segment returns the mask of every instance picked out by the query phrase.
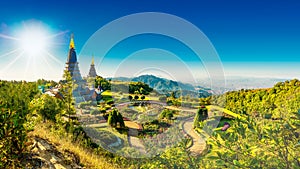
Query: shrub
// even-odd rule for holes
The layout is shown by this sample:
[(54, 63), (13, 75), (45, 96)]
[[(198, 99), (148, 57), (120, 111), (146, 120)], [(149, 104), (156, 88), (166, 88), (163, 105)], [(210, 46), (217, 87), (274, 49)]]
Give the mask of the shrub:
[(139, 98), (138, 94), (137, 96), (136, 94), (134, 97), (135, 100), (138, 100)]
[(22, 156), (25, 150), (26, 146), (25, 144), (27, 140), (27, 132), (28, 128), (25, 127), (27, 123), (27, 117), (29, 113), (28, 105), (31, 100), (39, 92), (35, 83), (19, 82), (8, 82), (0, 80), (0, 135), (0, 168), (18, 168), (19, 163), (18, 162)]

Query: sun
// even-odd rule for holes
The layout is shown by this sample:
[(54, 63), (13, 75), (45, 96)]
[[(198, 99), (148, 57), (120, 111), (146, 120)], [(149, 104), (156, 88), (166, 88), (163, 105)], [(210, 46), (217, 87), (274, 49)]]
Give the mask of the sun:
[(47, 44), (49, 35), (46, 32), (46, 31), (40, 28), (32, 28), (22, 31), (20, 36), (19, 39), (21, 49), (29, 55), (31, 56), (35, 56), (39, 54), (40, 54), (48, 48), (46, 47), (50, 44)]
[[(45, 24), (41, 21), (35, 20), (30, 20), (28, 21), (23, 21), (13, 29), (11, 31), (4, 34), (0, 31), (0, 44), (4, 44), (9, 48), (5, 48), (6, 52), (4, 54), (0, 49), (0, 77), (6, 77), (9, 79), (13, 76), (22, 79), (29, 79), (33, 80), (39, 78), (51, 77), (54, 75), (49, 74), (49, 70), (54, 71), (59, 67), (61, 67), (65, 64), (52, 52), (59, 53), (61, 48), (65, 45), (62, 43), (64, 35), (69, 32), (68, 30), (62, 31), (50, 26)], [(13, 75), (9, 74), (13, 71)]]

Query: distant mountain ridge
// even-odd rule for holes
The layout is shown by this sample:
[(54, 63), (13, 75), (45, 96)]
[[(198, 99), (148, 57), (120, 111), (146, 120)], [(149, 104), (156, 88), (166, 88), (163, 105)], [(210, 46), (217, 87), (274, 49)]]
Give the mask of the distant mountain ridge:
[(184, 90), (191, 90), (191, 91), (195, 90), (194, 86), (190, 85), (192, 84), (187, 84), (171, 80), (154, 76), (155, 75), (140, 75), (142, 76), (132, 78), (131, 81), (140, 82), (146, 83), (147, 84), (151, 87), (158, 91), (161, 91), (165, 90), (169, 91)]
[(183, 95), (184, 96), (189, 95), (189, 96), (198, 98), (199, 97), (205, 97), (210, 95), (210, 93), (206, 90), (197, 88), (197, 90), (193, 85), (186, 83), (184, 83), (167, 79), (158, 77), (153, 75), (143, 75), (136, 77), (132, 78), (128, 78), (120, 77), (112, 78), (112, 80), (127, 81), (142, 82), (149, 85), (152, 88), (158, 92), (162, 94), (167, 94), (171, 92), (176, 92), (177, 96)]

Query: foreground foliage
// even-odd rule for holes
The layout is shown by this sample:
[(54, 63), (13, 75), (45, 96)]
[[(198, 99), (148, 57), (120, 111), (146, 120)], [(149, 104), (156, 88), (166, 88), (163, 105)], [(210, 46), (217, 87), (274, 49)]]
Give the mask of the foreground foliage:
[(213, 104), (215, 104), (225, 108), (235, 113), (253, 116), (262, 116), (268, 118), (276, 119), (280, 119), (282, 114), (288, 113), (295, 118), (297, 113), (300, 112), (300, 81), (296, 79), (291, 80), (283, 82), (279, 82), (271, 88), (265, 89), (255, 89), (251, 90), (247, 89), (246, 90), (242, 89), (239, 91), (232, 91), (220, 96), (212, 96), (210, 102)]
[(247, 119), (239, 118), (230, 122), (231, 126), (226, 132), (216, 131), (213, 136), (209, 138), (209, 142), (212, 146), (211, 151), (201, 162), (203, 167), (208, 168), (211, 166), (217, 166), (217, 168), (299, 168), (300, 166), (300, 114), (300, 81), (295, 79), (290, 81), (282, 82), (277, 83), (273, 88), (267, 89), (243, 90), (229, 92), (223, 95), (210, 98), (209, 102), (216, 104), (220, 104), (226, 108), (238, 114), (249, 117)]
[(249, 118), (245, 121), (237, 120), (233, 122), (232, 127), (225, 132), (220, 131), (215, 133), (210, 139), (209, 143), (212, 145), (211, 151), (202, 162), (205, 167), (213, 166), (235, 168), (300, 168), (300, 158), (299, 154), (300, 150), (299, 134), (300, 120), (291, 121), (286, 115), (282, 120), (278, 121), (266, 120), (259, 118)]
[(37, 87), (35, 83), (15, 82), (0, 81), (0, 143), (0, 168), (4, 168), (8, 166), (16, 166), (26, 148), (27, 134), (28, 129), (26, 127), (27, 120), (26, 117), (29, 112), (28, 104), (38, 92)]

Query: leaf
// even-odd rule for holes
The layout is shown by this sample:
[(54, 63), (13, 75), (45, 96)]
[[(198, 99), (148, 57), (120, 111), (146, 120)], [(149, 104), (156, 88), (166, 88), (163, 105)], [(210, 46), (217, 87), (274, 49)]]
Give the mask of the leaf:
[(208, 156), (207, 158), (214, 160), (221, 159), (217, 156)]
[(222, 154), (218, 151), (216, 152), (219, 158), (223, 157), (222, 156)]
[(238, 166), (240, 166), (240, 165), (239, 161), (235, 160), (233, 160), (233, 163)]

